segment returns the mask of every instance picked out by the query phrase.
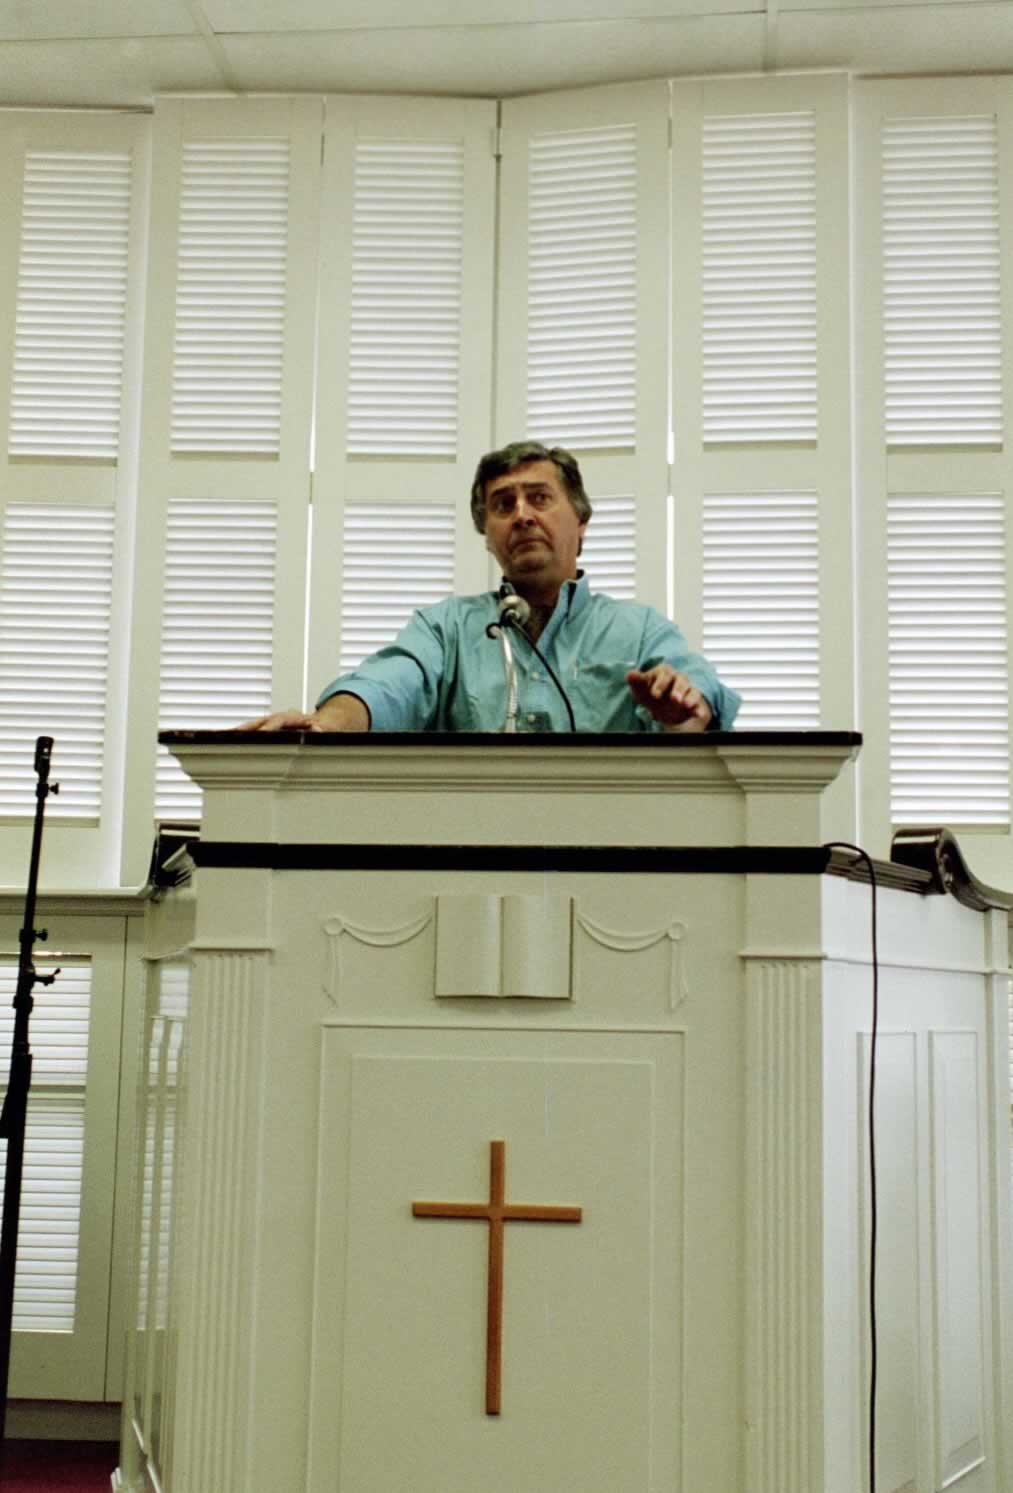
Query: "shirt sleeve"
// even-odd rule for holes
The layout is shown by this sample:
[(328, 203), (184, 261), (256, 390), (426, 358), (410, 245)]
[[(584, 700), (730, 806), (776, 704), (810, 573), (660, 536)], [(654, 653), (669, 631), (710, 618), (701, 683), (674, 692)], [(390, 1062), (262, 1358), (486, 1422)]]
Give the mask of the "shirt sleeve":
[(707, 701), (713, 715), (709, 729), (730, 730), (742, 702), (739, 693), (721, 681), (715, 669), (703, 655), (692, 650), (680, 629), (654, 609), (648, 606), (641, 648), (640, 668), (646, 670), (663, 661), (687, 676)]
[(318, 707), (337, 693), (349, 693), (359, 698), (369, 710), (372, 731), (424, 731), (435, 714), (445, 663), (445, 648), (441, 630), (427, 611), (416, 611), (394, 641), (363, 661), (352, 671), (336, 678), (323, 689), (316, 703)]

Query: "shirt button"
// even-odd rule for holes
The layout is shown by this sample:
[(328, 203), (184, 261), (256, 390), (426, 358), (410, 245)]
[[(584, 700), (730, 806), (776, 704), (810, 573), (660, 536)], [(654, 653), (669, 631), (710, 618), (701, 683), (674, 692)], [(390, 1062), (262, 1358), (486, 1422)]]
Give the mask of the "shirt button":
[(540, 680), (541, 676), (538, 670), (533, 670), (531, 677), (536, 680)]

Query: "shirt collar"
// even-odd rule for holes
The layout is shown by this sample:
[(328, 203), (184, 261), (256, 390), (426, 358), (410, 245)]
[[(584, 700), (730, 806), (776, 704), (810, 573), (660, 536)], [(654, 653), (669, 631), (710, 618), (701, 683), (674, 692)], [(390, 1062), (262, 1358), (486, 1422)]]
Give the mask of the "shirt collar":
[[(564, 607), (560, 615), (564, 615), (568, 618), (577, 616), (590, 603), (591, 595), (587, 574), (578, 568), (577, 578), (564, 581), (560, 594), (564, 601)], [(494, 599), (498, 599), (499, 593), (493, 592)], [(558, 600), (555, 612), (560, 612)]]

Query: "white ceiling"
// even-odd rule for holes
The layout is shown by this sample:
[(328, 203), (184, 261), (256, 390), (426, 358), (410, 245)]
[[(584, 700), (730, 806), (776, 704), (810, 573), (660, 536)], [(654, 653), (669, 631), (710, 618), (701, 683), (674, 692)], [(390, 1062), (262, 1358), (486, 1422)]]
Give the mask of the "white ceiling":
[(1013, 71), (1013, 0), (640, 0), (0, 0), (0, 105), (88, 106), (148, 106), (156, 93), (186, 91), (385, 92), (497, 97), (636, 78), (779, 69), (845, 68), (862, 74)]

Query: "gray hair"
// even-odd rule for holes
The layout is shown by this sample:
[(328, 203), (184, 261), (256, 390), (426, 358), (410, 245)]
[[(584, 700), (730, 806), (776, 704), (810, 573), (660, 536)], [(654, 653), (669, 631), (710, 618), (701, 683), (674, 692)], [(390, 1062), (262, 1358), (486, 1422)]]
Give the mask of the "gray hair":
[(485, 506), (485, 488), (487, 483), (520, 467), (539, 460), (551, 460), (556, 467), (570, 502), (579, 520), (585, 524), (592, 516), (592, 506), (584, 488), (583, 481), (576, 458), (562, 447), (548, 448), (538, 441), (522, 441), (509, 444), (502, 448), (484, 455), (479, 462), (471, 490), (471, 511), (475, 528), (480, 534), (485, 532), (486, 511)]

